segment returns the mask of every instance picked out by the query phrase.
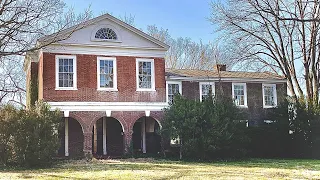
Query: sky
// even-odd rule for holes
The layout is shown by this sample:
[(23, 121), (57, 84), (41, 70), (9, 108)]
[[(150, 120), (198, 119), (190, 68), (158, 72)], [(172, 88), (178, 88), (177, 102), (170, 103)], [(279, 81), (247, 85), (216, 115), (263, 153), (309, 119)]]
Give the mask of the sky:
[(160, 28), (168, 29), (169, 33), (173, 38), (182, 37), (190, 37), (192, 40), (198, 42), (200, 39), (207, 44), (209, 41), (213, 42), (215, 37), (215, 33), (213, 33), (213, 25), (207, 20), (210, 16), (210, 0), (137, 0), (65, 0), (67, 6), (72, 7), (78, 13), (91, 6), (94, 16), (98, 16), (105, 12), (109, 13), (116, 17), (123, 16), (126, 14), (134, 16), (135, 20), (135, 25), (137, 28), (145, 31), (148, 25), (155, 25)]

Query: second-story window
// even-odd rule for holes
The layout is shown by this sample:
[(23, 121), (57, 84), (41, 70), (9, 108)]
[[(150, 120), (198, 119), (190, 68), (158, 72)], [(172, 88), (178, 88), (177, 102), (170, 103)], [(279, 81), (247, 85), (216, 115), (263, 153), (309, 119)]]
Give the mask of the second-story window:
[(98, 90), (116, 90), (117, 88), (117, 84), (116, 79), (117, 81), (116, 64), (116, 59), (113, 57), (99, 57), (97, 58), (97, 62), (98, 86)]
[(199, 83), (200, 89), (199, 88), (200, 94), (200, 101), (202, 101), (208, 97), (209, 97), (211, 91), (211, 95), (213, 96), (215, 92), (215, 87), (213, 82), (201, 82)]
[(247, 95), (246, 84), (244, 83), (233, 83), (232, 86), (232, 92), (234, 101), (237, 106), (243, 107), (247, 107)]
[(142, 91), (146, 91), (155, 90), (154, 64), (154, 60), (152, 59), (137, 59), (136, 63), (137, 83), (137, 90)]
[(173, 102), (174, 96), (177, 94), (182, 94), (182, 83), (180, 82), (167, 82), (167, 100), (169, 104), (172, 104)]
[(263, 106), (264, 108), (268, 108), (275, 107), (277, 105), (277, 101), (276, 86), (275, 84), (264, 84), (262, 85), (263, 91)]
[(56, 90), (75, 90), (76, 88), (76, 76), (77, 78), (76, 71), (76, 56), (71, 56), (57, 55), (56, 58)]

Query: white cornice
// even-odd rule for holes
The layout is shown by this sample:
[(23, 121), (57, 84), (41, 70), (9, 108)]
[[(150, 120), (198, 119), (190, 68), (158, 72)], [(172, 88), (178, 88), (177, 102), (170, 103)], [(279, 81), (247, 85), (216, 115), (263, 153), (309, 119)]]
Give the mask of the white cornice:
[(268, 83), (285, 83), (288, 81), (285, 79), (266, 79), (248, 78), (216, 78), (198, 77), (169, 77), (171, 78), (166, 78), (166, 81), (174, 80), (187, 81), (193, 81), (206, 82), (210, 81), (219, 82), (219, 81), (226, 82), (253, 82), (257, 83), (261, 82)]
[(165, 56), (165, 51), (157, 49), (151, 48), (128, 47), (124, 47), (104, 46), (92, 46), (71, 44), (65, 45), (57, 44), (53, 44), (46, 47), (41, 51), (50, 53), (69, 54), (88, 54), (92, 55), (113, 56), (124, 56), (145, 57), (155, 57), (164, 58)]
[(104, 111), (108, 110), (113, 111), (147, 111), (145, 110), (152, 111), (161, 111), (169, 105), (165, 102), (48, 102), (48, 103), (51, 107), (51, 109), (59, 109), (62, 111), (67, 111), (65, 110), (72, 111)]

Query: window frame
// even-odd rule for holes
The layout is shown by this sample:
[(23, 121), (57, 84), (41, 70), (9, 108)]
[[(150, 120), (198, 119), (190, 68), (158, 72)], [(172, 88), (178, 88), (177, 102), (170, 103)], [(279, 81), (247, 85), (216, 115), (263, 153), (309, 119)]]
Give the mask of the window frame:
[(202, 102), (203, 101), (202, 96), (202, 85), (211, 85), (212, 91), (212, 95), (215, 95), (215, 83), (213, 82), (199, 82), (199, 87), (200, 101)]
[(181, 96), (182, 94), (182, 82), (180, 81), (166, 81), (166, 102), (169, 103), (169, 93), (168, 95), (169, 89), (168, 90), (169, 84), (178, 84), (179, 86), (179, 92)]
[(233, 100), (235, 100), (234, 87), (235, 86), (237, 85), (244, 86), (244, 105), (236, 105), (237, 107), (248, 108), (247, 99), (247, 87), (246, 83), (232, 83), (232, 96)]
[[(263, 108), (273, 108), (277, 106), (277, 93), (276, 84), (262, 84), (262, 92), (263, 104)], [(264, 87), (273, 87), (273, 88), (274, 104), (276, 104), (272, 106), (268, 105), (265, 105), (265, 100), (264, 95), (265, 97)]]
[[(55, 58), (55, 90), (77, 90), (77, 59), (76, 55), (56, 55)], [(73, 59), (73, 87), (60, 87), (59, 84), (59, 59)]]
[[(136, 91), (156, 91), (155, 88), (155, 72), (154, 59), (138, 58), (136, 58)], [(151, 62), (151, 88), (140, 88), (139, 85), (139, 62)]]
[[(98, 56), (97, 59), (97, 90), (100, 91), (118, 91), (117, 86), (117, 64), (116, 57), (106, 57)], [(100, 87), (100, 60), (114, 61), (113, 62), (113, 86), (112, 88)]]

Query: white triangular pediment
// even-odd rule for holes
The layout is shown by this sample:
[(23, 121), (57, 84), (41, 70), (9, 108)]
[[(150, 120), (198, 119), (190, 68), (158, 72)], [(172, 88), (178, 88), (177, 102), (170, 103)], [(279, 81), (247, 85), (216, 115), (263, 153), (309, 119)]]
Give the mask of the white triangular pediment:
[[(115, 47), (134, 48), (160, 49), (166, 49), (162, 45), (154, 41), (148, 39), (147, 35), (143, 34), (136, 29), (124, 23), (119, 24), (107, 18), (103, 19), (93, 23), (75, 31), (71, 34), (69, 38), (66, 39), (59, 42), (59, 44), (70, 44), (74, 45), (95, 46)], [(113, 30), (117, 35), (117, 40), (104, 40), (95, 38), (95, 33), (102, 28), (109, 28)]]

